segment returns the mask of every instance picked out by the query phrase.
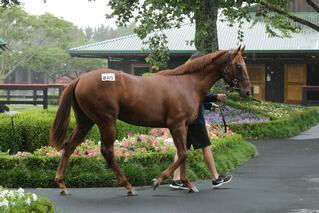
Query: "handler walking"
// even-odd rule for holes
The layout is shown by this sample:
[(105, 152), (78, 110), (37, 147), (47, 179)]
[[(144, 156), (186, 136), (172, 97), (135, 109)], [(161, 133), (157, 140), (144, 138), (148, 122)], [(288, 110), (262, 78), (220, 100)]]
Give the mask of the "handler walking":
[[(219, 187), (226, 183), (230, 182), (232, 178), (232, 175), (219, 175), (219, 174), (216, 168), (214, 158), (211, 149), (211, 144), (208, 135), (207, 131), (204, 117), (204, 113), (205, 109), (210, 110), (218, 110), (218, 105), (211, 103), (217, 101), (223, 101), (227, 98), (225, 94), (218, 94), (216, 95), (212, 94), (208, 94), (204, 99), (200, 106), (198, 117), (188, 126), (187, 141), (187, 149), (190, 149), (191, 145), (195, 149), (202, 149), (205, 162), (210, 171), (212, 179), (212, 187), (215, 188)], [(180, 180), (180, 168), (177, 168), (174, 173), (173, 180), (169, 187), (175, 189), (188, 189), (186, 185)], [(203, 56), (198, 51), (191, 56), (191, 60), (197, 57)], [(177, 154), (175, 154), (174, 162), (177, 160)]]

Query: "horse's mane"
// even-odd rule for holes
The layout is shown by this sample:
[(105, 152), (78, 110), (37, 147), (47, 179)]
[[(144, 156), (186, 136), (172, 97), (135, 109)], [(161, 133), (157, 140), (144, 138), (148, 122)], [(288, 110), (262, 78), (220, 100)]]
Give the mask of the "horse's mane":
[(156, 73), (156, 74), (163, 75), (182, 75), (196, 72), (203, 69), (205, 67), (209, 64), (214, 60), (215, 60), (224, 54), (221, 54), (227, 51), (215, 51), (215, 52), (199, 57), (189, 61), (184, 64), (177, 67), (177, 68), (170, 70), (172, 69), (163, 70)]

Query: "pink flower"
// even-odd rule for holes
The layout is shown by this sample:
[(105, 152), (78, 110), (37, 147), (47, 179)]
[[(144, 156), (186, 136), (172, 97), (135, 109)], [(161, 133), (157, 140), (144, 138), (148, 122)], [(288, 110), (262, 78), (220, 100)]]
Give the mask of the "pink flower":
[(134, 132), (133, 131), (129, 131), (128, 133), (128, 137), (133, 137), (134, 136)]
[(145, 154), (147, 152), (146, 148), (143, 147), (141, 150), (141, 153)]
[(124, 140), (126, 141), (124, 141), (121, 143), (121, 147), (127, 148), (128, 146), (128, 141)]
[(142, 134), (138, 136), (138, 141), (143, 141), (144, 143), (147, 138), (147, 136), (143, 134)]

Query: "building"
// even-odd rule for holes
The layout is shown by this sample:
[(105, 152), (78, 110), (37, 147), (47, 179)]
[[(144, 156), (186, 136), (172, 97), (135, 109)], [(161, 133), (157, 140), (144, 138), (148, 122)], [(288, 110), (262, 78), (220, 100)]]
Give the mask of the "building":
[[(293, 34), (291, 38), (287, 38), (269, 37), (266, 33), (263, 23), (258, 23), (253, 27), (248, 23), (244, 23), (243, 28), (245, 35), (244, 41), (240, 44), (246, 44), (245, 54), (245, 58), (256, 98), (277, 102), (298, 103), (302, 102), (302, 85), (319, 85), (319, 33), (305, 28), (301, 33)], [(72, 56), (81, 57), (87, 57), (106, 58), (110, 68), (124, 71), (131, 74), (140, 75), (145, 72), (152, 72), (149, 66), (144, 60), (148, 53), (142, 51), (143, 44), (136, 34), (70, 49), (69, 52)], [(183, 24), (180, 29), (172, 29), (163, 31), (167, 37), (170, 54), (170, 59), (168, 63), (168, 68), (173, 68), (185, 62), (195, 50), (194, 44), (189, 44), (194, 37), (195, 29), (194, 24)], [(226, 49), (235, 48), (239, 46), (237, 38), (237, 27), (229, 27), (225, 22), (217, 22), (218, 29), (219, 45), (220, 49)]]

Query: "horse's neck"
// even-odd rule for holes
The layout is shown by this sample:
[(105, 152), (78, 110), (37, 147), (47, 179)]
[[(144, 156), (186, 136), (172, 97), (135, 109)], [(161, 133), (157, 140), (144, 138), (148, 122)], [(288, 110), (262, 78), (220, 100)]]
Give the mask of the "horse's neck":
[(210, 89), (222, 76), (221, 72), (220, 72), (222, 65), (209, 65), (203, 70), (199, 72), (194, 74), (192, 77), (193, 77), (194, 88), (198, 88), (196, 89), (200, 97), (204, 97)]

